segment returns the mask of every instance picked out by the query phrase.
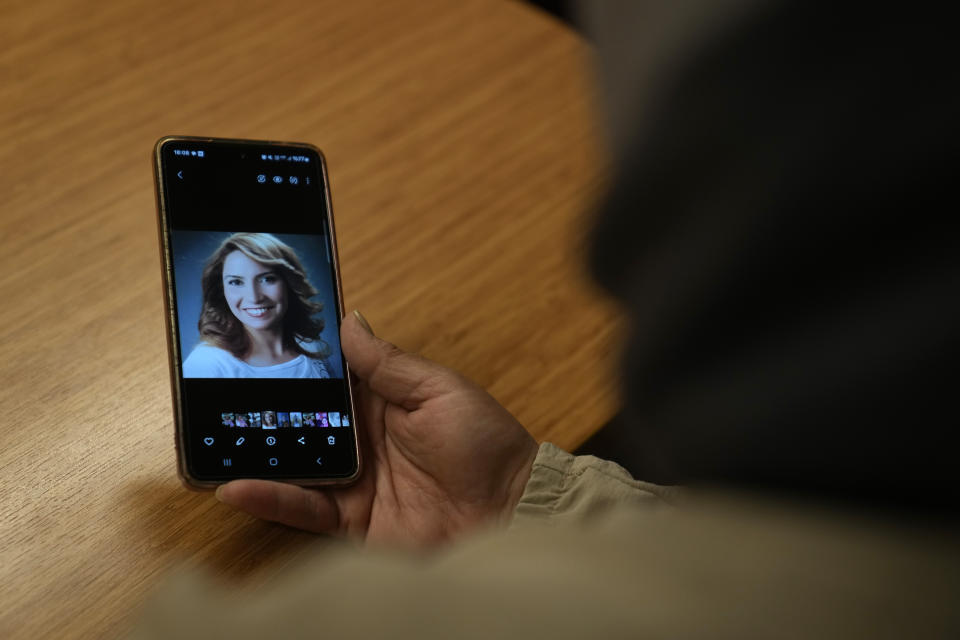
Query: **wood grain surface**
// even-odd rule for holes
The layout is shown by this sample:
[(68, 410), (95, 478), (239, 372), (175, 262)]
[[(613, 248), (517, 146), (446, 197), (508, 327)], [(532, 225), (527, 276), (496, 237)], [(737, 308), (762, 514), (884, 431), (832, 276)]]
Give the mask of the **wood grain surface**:
[(612, 416), (617, 398), (613, 377), (617, 311), (591, 288), (582, 270), (582, 245), (592, 205), (603, 187), (605, 159), (593, 119), (586, 44), (574, 33), (525, 5), (497, 1), (127, 2), (48, 1), (0, 3), (0, 420), (0, 638), (110, 638), (127, 630), (149, 590), (172, 568), (188, 561), (251, 589), (292, 562), (319, 538), (232, 512), (207, 494), (185, 491), (176, 478), (150, 154), (155, 139), (168, 134), (308, 141), (323, 148), (329, 163), (347, 309), (360, 308), (381, 336), (462, 371), (491, 391), (537, 437), (571, 449)]

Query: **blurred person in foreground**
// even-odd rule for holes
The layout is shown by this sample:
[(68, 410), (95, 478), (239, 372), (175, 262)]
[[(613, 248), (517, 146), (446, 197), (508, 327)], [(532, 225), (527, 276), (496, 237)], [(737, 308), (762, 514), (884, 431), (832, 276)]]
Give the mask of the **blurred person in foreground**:
[[(493, 398), (456, 373), (377, 339), (359, 314), (346, 317), (342, 347), (361, 384), (366, 471), (357, 487), (326, 492), (261, 481), (237, 481), (220, 488), (217, 498), (257, 516), (313, 531), (341, 533), (370, 544), (332, 549), (255, 597), (224, 593), (201, 578), (184, 578), (154, 599), (133, 637), (554, 637), (960, 637), (960, 569), (954, 451), (946, 446), (945, 431), (958, 423), (952, 392), (960, 329), (956, 222), (957, 96), (946, 18), (912, 4), (898, 8), (730, 0), (717, 3), (587, 3), (583, 13), (595, 39), (617, 174), (592, 236), (591, 268), (601, 286), (621, 300), (632, 322), (623, 360), (624, 407), (594, 444), (616, 454), (620, 464), (537, 444)], [(437, 549), (413, 554), (397, 545)]]

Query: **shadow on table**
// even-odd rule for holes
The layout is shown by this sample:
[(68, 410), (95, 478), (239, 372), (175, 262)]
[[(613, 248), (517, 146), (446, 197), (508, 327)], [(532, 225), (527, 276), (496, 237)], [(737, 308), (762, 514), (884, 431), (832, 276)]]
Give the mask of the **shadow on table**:
[(182, 564), (198, 567), (228, 581), (258, 582), (275, 574), (306, 553), (333, 542), (333, 538), (305, 532), (281, 525), (256, 519), (219, 503), (210, 492), (194, 492), (166, 481), (160, 483), (145, 482), (128, 487), (130, 494), (125, 505), (130, 508), (132, 517), (123, 519), (131, 524), (130, 535), (141, 543), (137, 545), (147, 556), (144, 562), (157, 561), (158, 566), (148, 568), (163, 572)]

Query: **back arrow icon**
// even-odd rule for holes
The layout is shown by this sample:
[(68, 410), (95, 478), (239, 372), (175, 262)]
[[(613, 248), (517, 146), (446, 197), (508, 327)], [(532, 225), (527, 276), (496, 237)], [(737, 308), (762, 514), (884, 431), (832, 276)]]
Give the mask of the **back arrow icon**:
[(299, 437), (297, 441), (301, 444), (305, 444), (305, 438), (303, 437)]
[(181, 170), (177, 172), (177, 177), (182, 180), (183, 179), (182, 170)]

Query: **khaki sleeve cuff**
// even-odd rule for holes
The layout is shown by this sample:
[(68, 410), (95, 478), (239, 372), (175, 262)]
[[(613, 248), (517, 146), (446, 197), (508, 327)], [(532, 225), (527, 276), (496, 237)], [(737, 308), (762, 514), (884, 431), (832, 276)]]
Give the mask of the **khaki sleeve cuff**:
[(515, 510), (513, 525), (531, 519), (549, 519), (566, 522), (586, 520), (610, 509), (631, 506), (653, 508), (668, 505), (675, 489), (635, 480), (625, 469), (615, 463), (591, 456), (575, 456), (549, 443), (541, 443), (523, 494)]

